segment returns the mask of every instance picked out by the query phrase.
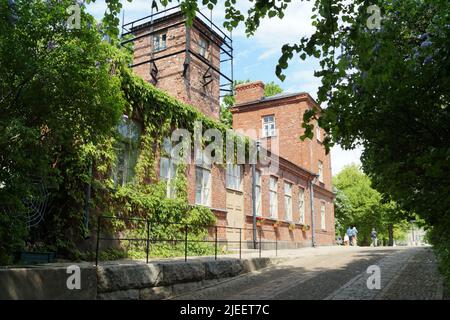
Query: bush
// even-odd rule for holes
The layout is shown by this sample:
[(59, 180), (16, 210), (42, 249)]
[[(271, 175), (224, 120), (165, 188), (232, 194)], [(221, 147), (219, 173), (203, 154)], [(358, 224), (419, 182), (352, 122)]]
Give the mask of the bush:
[(427, 235), (428, 239), (427, 240), (434, 246), (434, 250), (439, 264), (439, 269), (443, 276), (448, 290), (450, 290), (450, 233), (448, 232), (450, 225), (450, 223), (442, 223), (434, 226), (430, 229)]
[(7, 265), (12, 263), (13, 257), (14, 252), (19, 251), (24, 244), (24, 240), (27, 234), (27, 229), (25, 223), (25, 217), (18, 212), (2, 211), (4, 212), (0, 212), (0, 265)]

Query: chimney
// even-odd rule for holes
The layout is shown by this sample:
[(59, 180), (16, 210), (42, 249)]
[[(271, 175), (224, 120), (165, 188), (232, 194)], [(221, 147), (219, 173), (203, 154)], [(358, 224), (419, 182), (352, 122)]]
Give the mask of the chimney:
[(265, 86), (262, 81), (256, 81), (248, 83), (241, 84), (236, 86), (235, 91), (236, 89), (236, 95), (235, 100), (237, 105), (243, 104), (251, 102), (256, 102), (260, 100), (264, 97), (264, 92)]

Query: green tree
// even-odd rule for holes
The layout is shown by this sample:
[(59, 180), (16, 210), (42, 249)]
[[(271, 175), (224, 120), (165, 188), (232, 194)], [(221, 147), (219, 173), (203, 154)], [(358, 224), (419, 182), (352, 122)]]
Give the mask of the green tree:
[[(406, 216), (394, 202), (384, 200), (381, 194), (372, 188), (370, 178), (366, 175), (355, 165), (351, 165), (344, 168), (340, 173), (333, 177), (333, 184), (338, 189), (335, 203), (336, 230), (339, 235), (343, 235), (348, 227), (352, 225), (356, 226), (359, 232), (358, 237), (358, 243), (362, 245), (370, 245), (370, 233), (373, 227), (378, 233), (378, 237), (388, 244), (390, 236), (401, 239), (404, 228), (402, 222), (402, 218)], [(394, 235), (389, 232), (389, 229), (397, 231)]]
[[(54, 194), (69, 195), (71, 184), (60, 184), (64, 178), (73, 174), (67, 170), (68, 162), (74, 162), (73, 155), (82, 153), (86, 146), (102, 140), (116, 124), (125, 105), (120, 88), (120, 79), (115, 70), (114, 52), (109, 44), (102, 41), (102, 35), (95, 27), (95, 20), (81, 10), (80, 29), (68, 29), (66, 22), (69, 16), (65, 10), (74, 3), (69, 0), (58, 1), (20, 0), (14, 1), (0, 0), (0, 88), (0, 198), (0, 261), (5, 261), (7, 254), (21, 246), (26, 235), (24, 199), (32, 199), (41, 196), (37, 191), (43, 185), (54, 190)], [(80, 167), (88, 172), (89, 158), (85, 152), (86, 158), (78, 159)], [(64, 212), (64, 208), (55, 208), (52, 213), (54, 218), (58, 211)]]
[(278, 94), (283, 93), (284, 90), (278, 85), (274, 82), (272, 81), (266, 84), (265, 85), (265, 97), (270, 97)]

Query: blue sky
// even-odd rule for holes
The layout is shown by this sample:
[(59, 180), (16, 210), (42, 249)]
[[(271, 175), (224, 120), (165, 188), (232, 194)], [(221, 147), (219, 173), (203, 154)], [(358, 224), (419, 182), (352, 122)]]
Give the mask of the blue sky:
[[(285, 72), (286, 80), (282, 83), (275, 75), (275, 68), (281, 53), (281, 46), (287, 43), (297, 43), (301, 37), (314, 33), (314, 28), (311, 24), (311, 2), (294, 1), (290, 5), (283, 19), (274, 18), (263, 20), (257, 32), (250, 38), (246, 37), (242, 24), (233, 32), (234, 56), (234, 79), (239, 80), (260, 80), (264, 82), (269, 82), (273, 81), (282, 87), (287, 92), (307, 92), (315, 98), (317, 89), (320, 85), (320, 79), (314, 77), (314, 70), (319, 69), (318, 62), (314, 59), (308, 59), (302, 62), (298, 57), (291, 60), (288, 68)], [(352, 163), (359, 163), (361, 150), (344, 151), (339, 147), (335, 147), (331, 152), (333, 174), (337, 173), (346, 165)], [(134, 0), (130, 3), (123, 0), (125, 15), (125, 23), (149, 15), (151, 11), (151, 0)], [(96, 0), (96, 3), (88, 5), (88, 11), (98, 19), (102, 17), (106, 7), (104, 0)], [(213, 11), (213, 20), (218, 26), (222, 25), (224, 13), (223, 1), (218, 1), (218, 5)], [(240, 10), (246, 12), (251, 3), (247, 1), (237, 1)], [(209, 17), (210, 11), (205, 8), (200, 10)]]

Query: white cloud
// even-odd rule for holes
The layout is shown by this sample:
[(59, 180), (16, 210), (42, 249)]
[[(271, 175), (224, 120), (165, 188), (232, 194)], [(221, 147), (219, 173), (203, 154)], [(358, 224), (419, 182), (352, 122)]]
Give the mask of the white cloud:
[(284, 44), (291, 43), (289, 44), (298, 43), (301, 38), (305, 36), (310, 35), (314, 32), (314, 28), (311, 24), (312, 6), (311, 2), (299, 2), (291, 3), (288, 8), (283, 19), (273, 18), (266, 18), (262, 20), (259, 28), (251, 39), (255, 44), (261, 47), (265, 51), (258, 59), (268, 59), (280, 53), (280, 49)]
[(347, 165), (354, 163), (358, 165), (362, 165), (361, 164), (360, 158), (363, 151), (363, 147), (359, 146), (352, 150), (343, 150), (340, 146), (336, 146), (331, 149), (332, 174), (335, 175), (337, 174)]
[(306, 61), (302, 61), (298, 58), (294, 58), (290, 63), (289, 69), (285, 70), (286, 79), (284, 83), (287, 88), (286, 91), (289, 92), (306, 92), (310, 94), (313, 98), (317, 98), (317, 91), (321, 84), (321, 79), (314, 76), (314, 71), (318, 69), (319, 67), (316, 59), (312, 58), (308, 58)]

